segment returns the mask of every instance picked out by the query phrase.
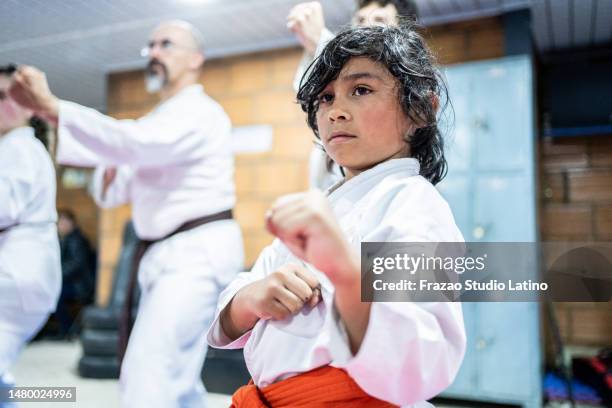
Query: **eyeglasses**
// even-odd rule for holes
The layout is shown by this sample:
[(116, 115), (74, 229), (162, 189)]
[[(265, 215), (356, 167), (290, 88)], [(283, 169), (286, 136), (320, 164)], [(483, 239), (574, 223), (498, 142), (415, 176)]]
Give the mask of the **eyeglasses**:
[(143, 57), (149, 57), (153, 49), (157, 46), (160, 50), (165, 52), (170, 51), (176, 49), (181, 49), (191, 51), (197, 51), (197, 49), (193, 47), (180, 46), (168, 39), (163, 39), (159, 41), (151, 41), (145, 46), (141, 49), (140, 54)]

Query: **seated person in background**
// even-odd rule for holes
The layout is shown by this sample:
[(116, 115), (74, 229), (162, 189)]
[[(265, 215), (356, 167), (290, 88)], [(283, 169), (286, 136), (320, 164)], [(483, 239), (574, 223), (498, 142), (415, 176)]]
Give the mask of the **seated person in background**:
[[(304, 54), (297, 69), (294, 79), (293, 87), (297, 91), (300, 85), (300, 81), (315, 58), (319, 56), (323, 48), (334, 36), (326, 27), (322, 7), (319, 1), (301, 3), (293, 7), (287, 19), (287, 26), (297, 37), (304, 49)], [(396, 26), (402, 22), (410, 23), (416, 21), (418, 17), (418, 10), (414, 0), (357, 0), (357, 8), (352, 20), (352, 25), (360, 27), (389, 25)], [(309, 159), (309, 179), (311, 187), (325, 190), (343, 177), (339, 169), (329, 158), (320, 144), (313, 146)]]
[(56, 317), (59, 324), (59, 337), (66, 337), (75, 322), (70, 309), (71, 305), (77, 304), (79, 308), (93, 303), (95, 288), (95, 255), (87, 239), (82, 233), (78, 227), (74, 213), (66, 209), (58, 210), (58, 231), (60, 239), (60, 249), (63, 281), (62, 282), (62, 290), (56, 313)]
[(299, 91), (298, 100), (307, 114), (308, 123), (334, 161), (344, 170), (345, 178), (324, 194), (318, 190), (280, 197), (267, 214), (267, 229), (278, 238), (262, 252), (251, 272), (242, 274), (223, 292), (207, 339), (212, 347), (231, 349), (243, 348), (246, 363), (254, 383), (240, 388), (233, 396), (233, 407), (290, 407), (355, 406), (382, 407), (424, 405), (453, 382), (462, 361), (467, 343), (460, 303), (361, 302), (360, 242), (463, 242), (448, 204), (433, 186), (447, 174), (442, 137), (437, 125), (438, 100), (445, 100), (445, 85), (421, 36), (411, 27), (360, 27), (342, 32), (325, 47)]

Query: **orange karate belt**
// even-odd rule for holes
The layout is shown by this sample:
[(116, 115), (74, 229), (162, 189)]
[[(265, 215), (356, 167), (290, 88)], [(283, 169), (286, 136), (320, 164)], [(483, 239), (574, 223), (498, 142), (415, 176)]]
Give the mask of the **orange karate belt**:
[(301, 407), (316, 408), (348, 407), (389, 408), (397, 406), (375, 398), (364, 392), (357, 384), (344, 370), (327, 365), (275, 383), (261, 389), (254, 385), (252, 380), (246, 385), (239, 388), (232, 397), (232, 403), (230, 408), (297, 408)]

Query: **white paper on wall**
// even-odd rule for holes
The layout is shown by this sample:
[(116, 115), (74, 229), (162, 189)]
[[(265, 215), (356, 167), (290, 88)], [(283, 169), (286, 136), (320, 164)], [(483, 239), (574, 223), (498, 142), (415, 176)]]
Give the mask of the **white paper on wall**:
[(260, 153), (268, 151), (272, 149), (273, 135), (273, 128), (269, 125), (252, 125), (233, 128), (232, 133), (232, 149), (235, 154), (256, 153)]

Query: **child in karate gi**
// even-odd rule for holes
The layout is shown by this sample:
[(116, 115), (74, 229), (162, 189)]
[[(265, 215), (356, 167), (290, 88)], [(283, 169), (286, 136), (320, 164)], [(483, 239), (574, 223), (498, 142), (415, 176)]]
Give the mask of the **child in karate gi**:
[(411, 27), (369, 27), (344, 30), (327, 45), (298, 92), (298, 99), (307, 115), (308, 123), (332, 159), (343, 169), (344, 179), (323, 193), (317, 191), (280, 197), (267, 214), (267, 229), (278, 238), (262, 252), (251, 272), (242, 274), (222, 293), (214, 322), (208, 333), (209, 345), (219, 348), (242, 348), (253, 383), (238, 390), (232, 399), (235, 407), (397, 406), (428, 405), (425, 401), (437, 395), (453, 382), (463, 358), (466, 340), (460, 303), (361, 302), (360, 243), (365, 242), (463, 242), (449, 206), (433, 186), (445, 176), (446, 168), (442, 137), (437, 124), (438, 101), (444, 98), (445, 86), (422, 37)]

